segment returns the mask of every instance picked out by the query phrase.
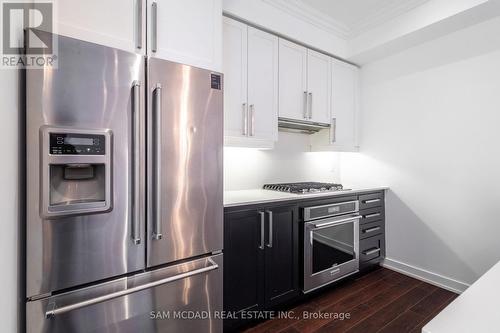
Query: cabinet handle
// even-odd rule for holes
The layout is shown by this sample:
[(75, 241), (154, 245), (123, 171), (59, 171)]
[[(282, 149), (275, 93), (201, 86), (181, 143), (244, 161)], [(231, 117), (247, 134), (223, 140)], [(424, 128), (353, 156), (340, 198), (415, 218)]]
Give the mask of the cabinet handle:
[(162, 110), (162, 88), (161, 84), (157, 84), (153, 92), (154, 96), (153, 103), (154, 111), (156, 119), (155, 134), (155, 140), (156, 148), (155, 152), (156, 158), (155, 173), (156, 179), (155, 205), (154, 226), (152, 238), (155, 240), (159, 240), (162, 239), (161, 224), (161, 198), (162, 194), (161, 187), (162, 182), (161, 179), (161, 139), (162, 137), (161, 132), (162, 124), (161, 126)]
[(366, 200), (362, 202), (366, 204), (367, 204), (379, 202), (381, 199), (370, 199), (372, 200)]
[(255, 109), (254, 104), (250, 104), (250, 128), (249, 133), (250, 131), (250, 136), (255, 136)]
[(311, 92), (309, 92), (309, 96), (310, 100), (309, 105), (309, 119), (312, 119), (312, 109), (313, 97), (313, 93)]
[(363, 232), (364, 233), (369, 233), (377, 231), (381, 229), (381, 227), (377, 226), (378, 227), (373, 227), (368, 229), (364, 229)]
[(364, 218), (370, 218), (377, 217), (381, 215), (380, 213), (374, 213), (372, 214), (364, 215)]
[(304, 115), (303, 114), (304, 119), (307, 119), (308, 117), (308, 110), (307, 112), (308, 104), (308, 95), (307, 91), (304, 91), (303, 107), (303, 111)]
[(336, 118), (332, 118), (332, 133), (333, 131), (332, 143), (335, 143), (336, 141)]
[(151, 6), (152, 6), (151, 11), (151, 51), (153, 52), (157, 52), (157, 2), (153, 2)]
[(244, 136), (247, 136), (248, 134), (248, 116), (247, 107), (247, 103), (243, 103), (242, 105), (243, 119), (243, 130), (242, 132)]
[(273, 212), (271, 211), (267, 211), (269, 220), (269, 241), (267, 246), (270, 248), (274, 247), (273, 246)]
[(264, 243), (265, 231), (264, 232), (265, 224), (265, 217), (264, 212), (260, 211), (259, 214), (260, 214), (261, 224), (261, 225), (260, 244), (259, 249), (264, 250)]
[(143, 22), (142, 17), (143, 19), (142, 6), (142, 1), (144, 0), (136, 0), (137, 10), (137, 18), (136, 39), (137, 45), (136, 45), (138, 49), (142, 49), (142, 35), (143, 33), (142, 28)]
[(382, 250), (379, 248), (375, 248), (371, 249), (361, 252), (365, 255), (369, 255), (380, 252)]
[(141, 106), (140, 97), (140, 82), (136, 81), (133, 84), (133, 150), (134, 154), (133, 165), (133, 217), (132, 234), (131, 236), (133, 243), (137, 245), (141, 243), (140, 232), (140, 222), (141, 218), (140, 211), (140, 104)]

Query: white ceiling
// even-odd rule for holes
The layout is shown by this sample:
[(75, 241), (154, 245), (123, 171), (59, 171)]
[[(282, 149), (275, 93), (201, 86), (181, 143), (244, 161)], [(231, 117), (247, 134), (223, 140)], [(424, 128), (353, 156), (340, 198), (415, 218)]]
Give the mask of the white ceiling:
[(286, 2), (282, 0), (268, 0), (266, 1), (280, 2), (301, 9), (303, 14), (315, 16), (318, 19), (323, 19), (323, 24), (329, 24), (343, 31), (351, 37), (383, 23), (400, 15), (428, 1), (429, 0), (287, 0)]

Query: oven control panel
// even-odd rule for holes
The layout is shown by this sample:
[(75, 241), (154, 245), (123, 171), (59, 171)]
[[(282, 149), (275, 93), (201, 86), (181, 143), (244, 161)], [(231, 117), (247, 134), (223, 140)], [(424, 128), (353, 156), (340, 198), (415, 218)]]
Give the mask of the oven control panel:
[(56, 155), (105, 155), (105, 136), (97, 134), (64, 133), (50, 133), (49, 154)]

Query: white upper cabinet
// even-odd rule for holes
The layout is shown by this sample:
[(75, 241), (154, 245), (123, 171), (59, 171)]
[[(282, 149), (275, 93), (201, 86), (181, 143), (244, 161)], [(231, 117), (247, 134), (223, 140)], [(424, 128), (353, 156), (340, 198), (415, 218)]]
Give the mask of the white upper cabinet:
[(279, 116), (285, 118), (303, 121), (309, 121), (323, 123), (330, 123), (331, 97), (331, 78), (330, 74), (331, 62), (331, 58), (320, 53), (280, 38), (279, 59)]
[(331, 112), (331, 59), (330, 57), (312, 50), (308, 50), (307, 65), (307, 88), (309, 101), (308, 120), (310, 121), (328, 124), (331, 122), (330, 116)]
[(92, 0), (65, 0), (58, 1), (55, 21), (57, 32), (63, 35), (129, 51), (216, 71), (222, 71), (222, 0), (108, 0), (104, 1)]
[(358, 126), (359, 72), (358, 68), (352, 65), (333, 59), (331, 72), (332, 82), (332, 94), (331, 127), (329, 131), (321, 131), (311, 136), (311, 145), (312, 151), (359, 151), (358, 138)]
[(222, 0), (184, 0), (180, 1), (168, 0), (148, 0), (148, 53), (152, 56), (207, 69), (218, 71), (222, 70), (221, 60), (222, 56)]
[(307, 120), (308, 115), (307, 76), (307, 49), (304, 47), (283, 39), (279, 39), (279, 116), (285, 118), (300, 120)]
[(145, 27), (146, 17), (146, 0), (109, 0), (105, 1), (99, 0), (65, 0), (63, 1), (57, 1), (57, 9), (55, 19), (56, 32), (63, 35), (132, 52), (145, 53), (146, 43), (145, 39), (146, 35)]
[(225, 144), (231, 146), (238, 146), (268, 148), (273, 146), (278, 134), (277, 118), (278, 106), (278, 38), (265, 32), (255, 29), (237, 21), (224, 17), (223, 30), (223, 70), (225, 83), (224, 88), (224, 122)]
[(332, 96), (333, 109), (332, 110), (332, 120), (331, 143), (346, 150), (356, 150), (358, 147), (358, 128), (357, 124), (358, 118), (357, 106), (358, 84), (358, 67), (338, 61), (334, 61), (333, 66), (332, 75), (333, 79)]
[(225, 135), (232, 137), (247, 137), (247, 131), (248, 127), (246, 123), (247, 117), (247, 25), (231, 19), (224, 18), (223, 31), (223, 62), (224, 84), (224, 119)]
[(248, 96), (249, 118), (250, 122), (249, 131), (249, 135), (259, 139), (276, 141), (278, 137), (277, 125), (278, 111), (278, 37), (248, 26)]

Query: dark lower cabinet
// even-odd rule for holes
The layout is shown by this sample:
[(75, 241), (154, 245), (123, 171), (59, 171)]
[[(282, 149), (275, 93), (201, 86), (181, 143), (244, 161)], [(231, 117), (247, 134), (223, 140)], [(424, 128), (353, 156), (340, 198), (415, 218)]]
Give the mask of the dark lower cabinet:
[[(224, 219), (224, 310), (234, 312), (266, 309), (271, 308), (293, 298), (299, 293), (298, 270), (298, 211), (296, 206), (278, 206), (274, 207), (260, 207), (256, 209), (226, 212)], [(231, 320), (226, 323), (231, 325)]]
[(264, 253), (261, 248), (261, 217), (258, 211), (251, 210), (230, 213), (226, 213), (224, 219), (224, 283), (223, 298), (224, 310), (229, 311), (254, 310), (260, 307), (263, 302), (264, 298), (262, 291), (264, 284), (263, 268), (264, 264)]
[(298, 291), (298, 258), (298, 238), (297, 207), (280, 207), (267, 210), (268, 243), (266, 244), (265, 255), (265, 306), (270, 307), (276, 305), (288, 300), (296, 295)]
[(314, 201), (280, 205), (236, 207), (226, 209), (224, 217), (224, 310), (228, 313), (236, 314), (236, 319), (224, 319), (224, 331), (235, 331), (247, 322), (241, 316), (242, 311), (251, 311), (279, 309), (280, 305), (289, 304), (303, 295), (300, 284), (303, 273), (301, 267), (301, 251), (300, 229), (304, 222), (299, 220), (299, 207), (325, 205), (334, 202), (359, 200), (360, 204), (359, 241), (360, 272), (367, 271), (380, 264), (385, 255), (385, 223), (384, 192), (377, 192), (361, 194), (356, 197), (338, 197)]
[(378, 265), (385, 258), (385, 217), (384, 192), (376, 192), (359, 196), (360, 205), (361, 209), (359, 214), (363, 216), (360, 220), (359, 231), (360, 240), (359, 244), (360, 258), (360, 271), (364, 271), (369, 270)]

